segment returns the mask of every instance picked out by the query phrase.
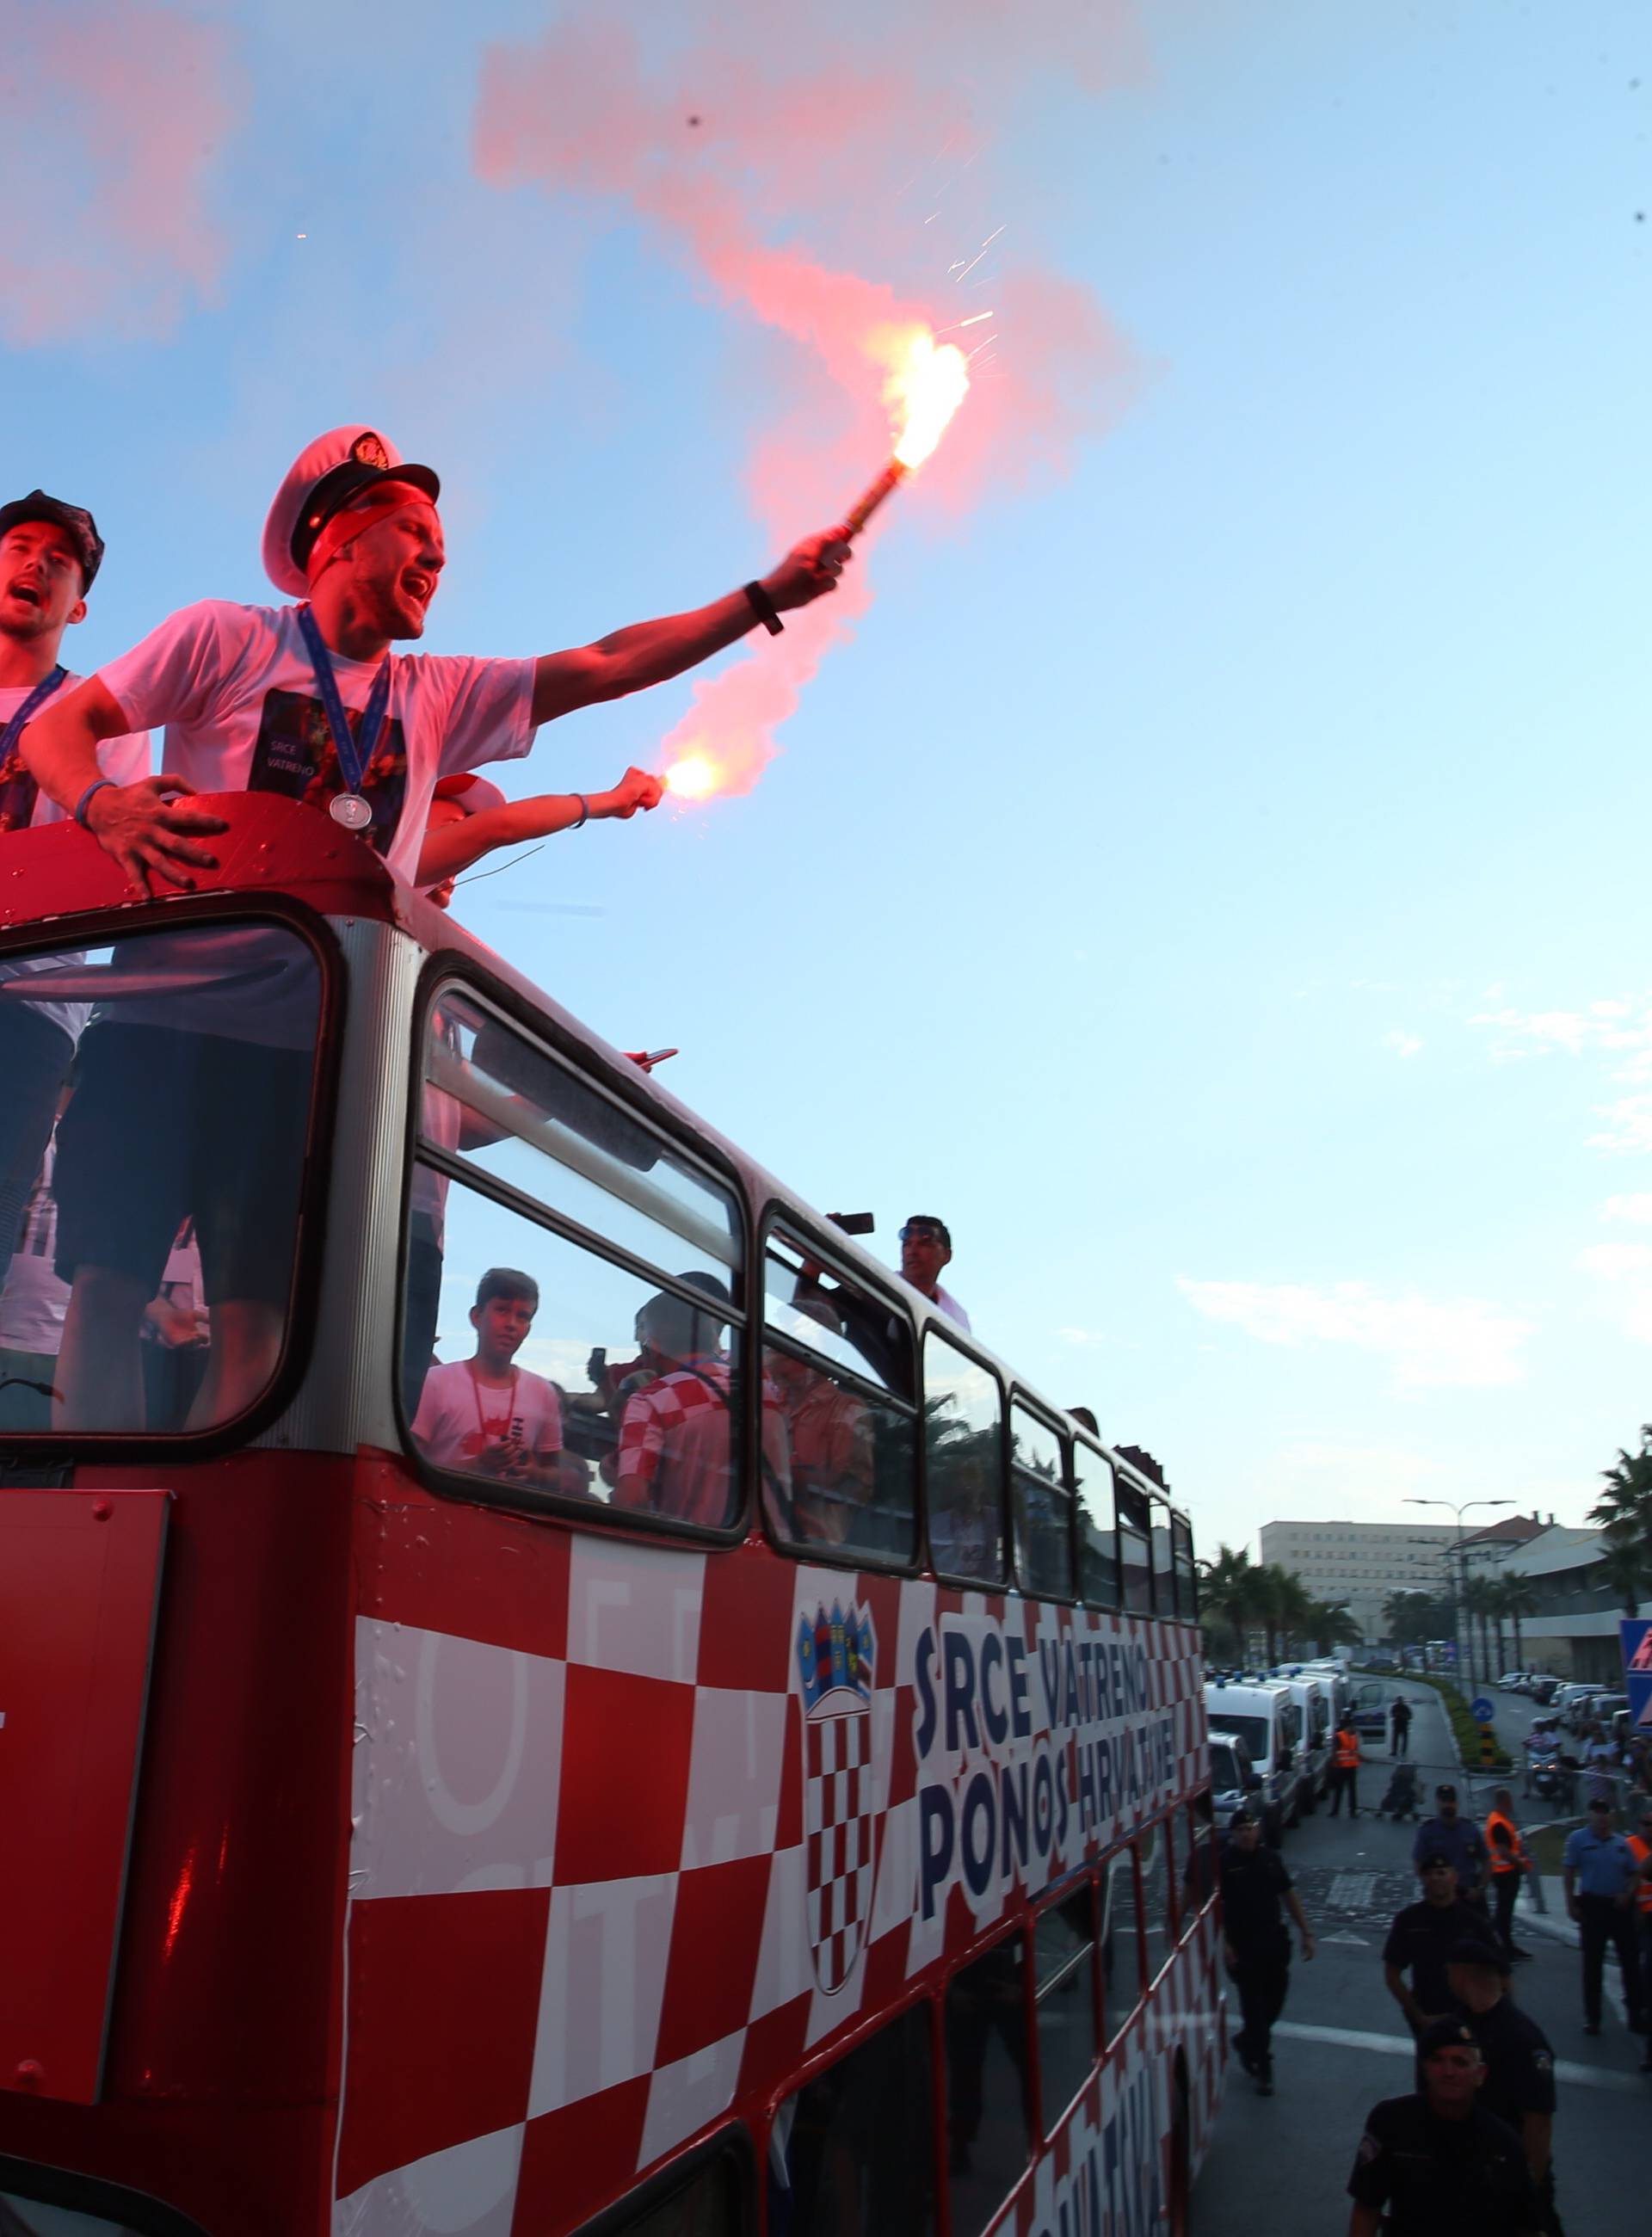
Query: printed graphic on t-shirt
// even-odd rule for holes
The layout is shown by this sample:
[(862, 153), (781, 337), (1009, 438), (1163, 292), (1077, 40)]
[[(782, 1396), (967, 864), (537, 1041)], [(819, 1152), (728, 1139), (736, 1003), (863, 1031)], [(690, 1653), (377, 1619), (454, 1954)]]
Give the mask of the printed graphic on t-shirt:
[[(319, 697), (274, 688), (266, 693), (247, 789), (274, 791), (325, 811), (329, 800), (346, 789), (325, 709)], [(360, 789), (373, 809), (372, 823), (361, 835), (380, 855), (387, 852), (400, 821), (406, 788), (406, 738), (400, 719), (387, 717)], [(345, 709), (353, 738), (359, 736), (363, 710)]]
[(0, 833), (29, 828), (32, 821), (39, 796), (37, 782), (23, 763), (20, 748), (16, 748), (0, 762)]

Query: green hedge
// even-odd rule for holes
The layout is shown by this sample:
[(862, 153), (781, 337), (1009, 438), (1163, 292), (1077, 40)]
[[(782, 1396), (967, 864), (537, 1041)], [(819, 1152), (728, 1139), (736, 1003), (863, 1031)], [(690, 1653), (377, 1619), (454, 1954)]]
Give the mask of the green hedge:
[(1391, 1679), (1403, 1676), (1407, 1681), (1428, 1686), (1437, 1692), (1444, 1706), (1467, 1771), (1477, 1775), (1487, 1771), (1507, 1772), (1513, 1768), (1512, 1760), (1499, 1742), (1497, 1754), (1490, 1765), (1483, 1765), (1480, 1754), (1480, 1730), (1454, 1680), (1408, 1669), (1401, 1673), (1370, 1671), (1365, 1674)]

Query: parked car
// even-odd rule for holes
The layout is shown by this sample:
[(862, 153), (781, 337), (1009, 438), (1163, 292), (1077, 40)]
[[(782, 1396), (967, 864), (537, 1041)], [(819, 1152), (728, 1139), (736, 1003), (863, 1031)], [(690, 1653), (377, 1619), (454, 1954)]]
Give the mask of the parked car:
[(1518, 1671), (1506, 1673), (1497, 1679), (1496, 1684), (1498, 1690), (1509, 1693), (1518, 1693), (1525, 1691), (1528, 1683), (1527, 1673)]
[(1207, 1718), (1212, 1727), (1236, 1734), (1245, 1741), (1253, 1768), (1263, 1784), (1258, 1798), (1265, 1838), (1272, 1847), (1279, 1847), (1286, 1824), (1297, 1818), (1297, 1759), (1301, 1740), (1301, 1716), (1287, 1686), (1266, 1680), (1216, 1681), (1205, 1687)]
[(1589, 1721), (1599, 1723), (1609, 1737), (1616, 1719), (1619, 1712), (1627, 1711), (1629, 1705), (1627, 1695), (1620, 1692), (1602, 1691), (1590, 1696)]
[(1575, 1704), (1585, 1698), (1596, 1689), (1592, 1686), (1574, 1681), (1566, 1681), (1559, 1685), (1549, 1705), (1563, 1724), (1570, 1725), (1570, 1712)]
[(1389, 1706), (1394, 1695), (1401, 1690), (1379, 1680), (1368, 1679), (1354, 1684), (1351, 1696), (1340, 1712), (1350, 1719), (1358, 1736), (1365, 1739), (1387, 1740)]
[(1551, 1705), (1559, 1688), (1560, 1681), (1550, 1675), (1536, 1675), (1531, 1678), (1527, 1689), (1530, 1697), (1536, 1706), (1547, 1707)]

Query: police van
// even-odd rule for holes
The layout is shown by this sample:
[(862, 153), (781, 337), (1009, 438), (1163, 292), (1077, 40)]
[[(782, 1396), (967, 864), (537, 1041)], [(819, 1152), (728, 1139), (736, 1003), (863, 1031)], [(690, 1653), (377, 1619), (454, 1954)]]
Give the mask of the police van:
[(1210, 1726), (1238, 1736), (1244, 1743), (1261, 1785), (1255, 1800), (1261, 1813), (1265, 1838), (1271, 1846), (1279, 1846), (1286, 1825), (1297, 1823), (1300, 1814), (1298, 1766), (1302, 1741), (1302, 1714), (1286, 1683), (1266, 1680), (1229, 1681), (1219, 1678), (1207, 1683), (1204, 1693)]
[(1298, 1753), (1295, 1817), (1312, 1811), (1328, 1786), (1337, 1716), (1336, 1690), (1329, 1673), (1305, 1667), (1282, 1679), (1301, 1716), (1301, 1739)]

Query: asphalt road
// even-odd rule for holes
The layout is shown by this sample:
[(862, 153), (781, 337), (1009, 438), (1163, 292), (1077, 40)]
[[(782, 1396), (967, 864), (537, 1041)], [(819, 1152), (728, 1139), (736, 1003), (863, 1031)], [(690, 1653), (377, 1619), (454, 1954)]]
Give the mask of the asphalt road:
[[(1380, 1951), (1393, 1913), (1417, 1896), (1410, 1855), (1416, 1828), (1370, 1815), (1388, 1782), (1387, 1752), (1366, 1747), (1358, 1820), (1328, 1818), (1323, 1806), (1286, 1838), (1283, 1852), (1319, 1943), (1313, 1962), (1296, 1962), (1284, 2018), (1274, 2036), (1276, 2095), (1265, 2101), (1231, 2057), (1224, 2107), (1193, 2198), (1193, 2237), (1328, 2237), (1347, 2227), (1346, 2182), (1368, 2107), (1412, 2088), (1412, 2041), (1383, 1982)], [(1626, 2031), (1621, 2006), (1609, 1995), (1603, 2036), (1583, 2036), (1578, 1957), (1564, 1917), (1536, 1918), (1523, 1897), (1516, 1918), (1516, 1937), (1536, 1954), (1512, 1976), (1516, 1996), (1547, 2034), (1556, 2057), (1560, 2087), (1555, 2144), (1558, 2207), (1571, 2233), (1616, 2225), (1646, 2186), (1645, 2138), (1652, 2129), (1652, 2078), (1636, 2074), (1642, 2041)], [(1444, 1714), (1432, 1689), (1404, 1685), (1416, 1712), (1410, 1739), (1424, 1797), (1442, 1777), (1459, 1780)], [(1503, 1719), (1500, 1694), (1498, 1726), (1517, 1745), (1530, 1718)], [(1474, 1815), (1483, 1818), (1489, 1782), (1474, 1782)], [(1230, 2029), (1238, 2023), (1236, 2003), (1229, 1992)]]

